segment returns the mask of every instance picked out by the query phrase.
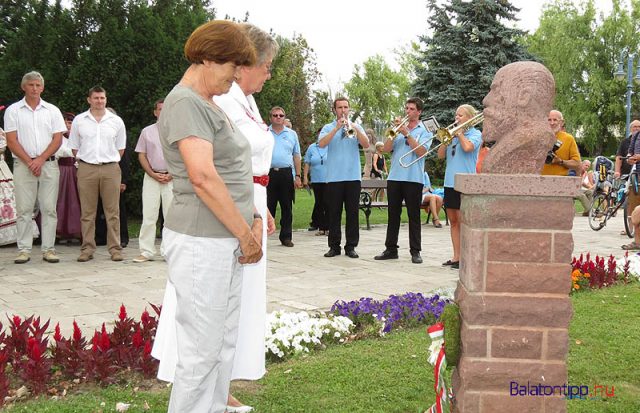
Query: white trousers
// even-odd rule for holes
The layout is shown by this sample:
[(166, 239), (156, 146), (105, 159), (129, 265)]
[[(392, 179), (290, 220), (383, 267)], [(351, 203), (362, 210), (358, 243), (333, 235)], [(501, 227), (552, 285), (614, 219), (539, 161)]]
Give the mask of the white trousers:
[(46, 161), (41, 168), (41, 174), (38, 178), (32, 174), (27, 165), (15, 156), (14, 161), (14, 179), (17, 220), (16, 219), (17, 235), (17, 245), (19, 251), (31, 252), (33, 240), (33, 226), (32, 222), (35, 205), (37, 199), (41, 215), (41, 251), (54, 250), (57, 222), (57, 214), (56, 210), (59, 186), (59, 169), (57, 161)]
[[(265, 334), (266, 312), (266, 274), (267, 220), (263, 218), (263, 258), (256, 264), (244, 265), (240, 318), (237, 343), (232, 374), (232, 380), (242, 379), (247, 380), (259, 380), (265, 373)], [(174, 287), (169, 279), (166, 286), (159, 325), (157, 330), (151, 355), (160, 361), (157, 375), (158, 379), (170, 382), (174, 381), (177, 359), (175, 329), (176, 293)], [(254, 200), (256, 209), (265, 217), (267, 213), (266, 200), (266, 187), (254, 184)]]
[(172, 189), (173, 185), (172, 181), (163, 185), (145, 173), (143, 182), (142, 195), (143, 217), (139, 235), (139, 246), (141, 255), (149, 258), (153, 258), (157, 252), (155, 245), (156, 231), (156, 225), (158, 218), (160, 205), (162, 207), (163, 215), (166, 219), (169, 207), (173, 199)]
[(223, 413), (226, 407), (238, 328), (243, 268), (237, 261), (240, 254), (238, 241), (233, 238), (213, 238), (195, 237), (175, 232), (165, 228), (163, 232), (163, 244), (169, 272), (169, 281), (175, 286), (177, 302), (175, 319), (178, 359), (168, 412), (173, 413)]

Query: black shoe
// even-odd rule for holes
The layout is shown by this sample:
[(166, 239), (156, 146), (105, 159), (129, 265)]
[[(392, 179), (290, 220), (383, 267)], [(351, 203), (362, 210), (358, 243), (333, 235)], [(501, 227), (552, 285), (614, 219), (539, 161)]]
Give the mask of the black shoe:
[(419, 264), (423, 263), (423, 259), (421, 257), (419, 253), (414, 253), (416, 254), (412, 254), (411, 261), (415, 264)]
[(289, 247), (293, 247), (294, 245), (294, 243), (290, 240), (285, 240), (280, 243), (284, 246)]
[(318, 229), (318, 227), (314, 226), (310, 226), (308, 229), (308, 231), (317, 231)]
[(349, 251), (345, 251), (345, 255), (351, 258), (359, 258), (359, 255), (354, 251), (356, 250), (347, 250)]
[(324, 257), (334, 257), (340, 255), (341, 255), (341, 251), (339, 250), (330, 249), (327, 253), (324, 254)]
[(448, 260), (445, 262), (441, 264), (444, 266), (451, 266), (458, 263), (460, 261), (456, 261)]
[(451, 265), (452, 270), (453, 269), (459, 269), (459, 261), (457, 261), (455, 262)]
[(381, 254), (374, 257), (374, 260), (381, 260), (398, 259), (398, 256), (397, 251), (393, 252), (389, 250), (384, 250)]

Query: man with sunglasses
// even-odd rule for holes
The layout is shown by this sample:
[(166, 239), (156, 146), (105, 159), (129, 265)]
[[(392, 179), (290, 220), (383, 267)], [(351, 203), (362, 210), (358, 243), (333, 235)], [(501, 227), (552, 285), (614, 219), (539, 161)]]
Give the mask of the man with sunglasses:
[(358, 143), (366, 150), (369, 146), (369, 139), (360, 125), (352, 124), (348, 118), (350, 109), (348, 99), (339, 97), (334, 100), (333, 111), (336, 116), (336, 120), (324, 126), (319, 133), (318, 144), (320, 148), (327, 147), (327, 182), (326, 193), (329, 216), (329, 228), (328, 243), (330, 250), (323, 255), (327, 257), (334, 257), (341, 254), (341, 221), (343, 205), (346, 213), (345, 238), (346, 236), (345, 255), (351, 258), (360, 258), (355, 250), (359, 240), (359, 211), (358, 207), (361, 187), (361, 169), (360, 156)]
[[(385, 244), (386, 249), (379, 255), (375, 256), (375, 260), (398, 259), (398, 238), (403, 202), (406, 206), (409, 225), (409, 244), (412, 263), (419, 264), (423, 262), (420, 255), (421, 247), (421, 232), (420, 209), (424, 179), (423, 173), (425, 160), (422, 158), (430, 146), (433, 134), (428, 132), (419, 119), (424, 105), (419, 98), (413, 97), (407, 100), (405, 104), (405, 113), (408, 118), (408, 123), (398, 128), (398, 135), (394, 138), (388, 138), (384, 143), (383, 152), (392, 152), (391, 169), (387, 182), (388, 214), (388, 223)], [(399, 163), (402, 156), (406, 164), (412, 163), (409, 167), (404, 167)], [(396, 119), (396, 124), (400, 124), (400, 119)], [(413, 155), (407, 155), (410, 151)]]
[(277, 106), (272, 108), (270, 112), (271, 122), (270, 129), (274, 137), (274, 145), (267, 189), (267, 205), (271, 214), (275, 219), (277, 203), (280, 204), (281, 213), (279, 238), (283, 246), (293, 247), (292, 236), (292, 208), (295, 188), (302, 188), (301, 175), (301, 160), (299, 140), (296, 132), (285, 125), (285, 112), (283, 108)]

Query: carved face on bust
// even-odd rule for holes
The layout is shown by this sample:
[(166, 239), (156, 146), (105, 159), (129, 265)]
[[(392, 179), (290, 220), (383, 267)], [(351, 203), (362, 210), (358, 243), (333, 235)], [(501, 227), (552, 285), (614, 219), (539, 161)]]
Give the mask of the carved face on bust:
[(524, 61), (512, 63), (503, 67), (496, 73), (489, 92), (483, 101), (484, 111), (483, 136), (485, 141), (498, 141), (526, 122), (542, 122), (546, 121), (548, 110), (553, 103), (555, 88), (554, 80), (550, 72), (542, 65), (535, 62)]
[(498, 141), (501, 137), (506, 135), (510, 129), (512, 129), (515, 122), (515, 102), (510, 101), (507, 90), (511, 83), (506, 79), (507, 75), (502, 67), (496, 74), (490, 88), (490, 92), (484, 97), (483, 102), (484, 109), (483, 112), (484, 116), (483, 129), (483, 140), (488, 141)]

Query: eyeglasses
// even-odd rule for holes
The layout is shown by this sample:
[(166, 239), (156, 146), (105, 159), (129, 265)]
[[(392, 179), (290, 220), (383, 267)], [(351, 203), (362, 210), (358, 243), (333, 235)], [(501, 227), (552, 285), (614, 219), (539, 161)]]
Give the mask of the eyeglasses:
[(274, 117), (279, 118), (283, 118), (286, 116), (283, 114), (273, 114), (270, 116)]
[(456, 153), (457, 143), (453, 145), (452, 148), (451, 156), (454, 157)]

